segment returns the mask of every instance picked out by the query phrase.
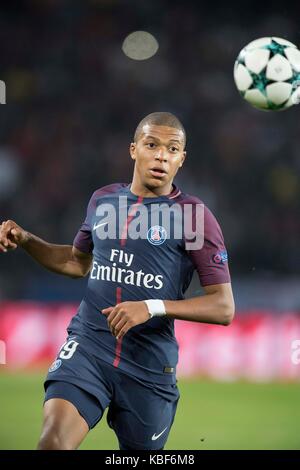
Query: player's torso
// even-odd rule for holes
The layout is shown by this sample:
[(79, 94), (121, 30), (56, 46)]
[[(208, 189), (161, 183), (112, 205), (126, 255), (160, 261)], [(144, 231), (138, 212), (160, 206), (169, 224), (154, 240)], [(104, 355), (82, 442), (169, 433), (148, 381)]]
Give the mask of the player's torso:
[(117, 287), (121, 301), (130, 300), (140, 300), (150, 298), (173, 299), (182, 299), (184, 291), (193, 271), (193, 266), (184, 248), (182, 215), (173, 202), (164, 197), (160, 198), (148, 198), (140, 200), (129, 191), (127, 187), (116, 193), (106, 195), (98, 198), (94, 212), (91, 218), (91, 224), (93, 244), (93, 262), (89, 278), (87, 295), (101, 308), (115, 304), (117, 299)]
[(132, 194), (127, 186), (118, 190), (95, 198), (89, 220), (93, 249), (93, 260), (85, 296), (79, 308), (78, 314), (73, 318), (69, 328), (70, 334), (75, 334), (84, 348), (101, 359), (145, 380), (150, 380), (159, 383), (176, 383), (175, 373), (178, 356), (178, 347), (174, 334), (174, 321), (168, 317), (155, 317), (129, 330), (121, 342), (117, 342), (108, 327), (106, 317), (101, 313), (102, 309), (124, 301), (138, 301), (151, 298), (170, 299), (183, 299), (183, 294), (190, 281), (194, 268), (185, 250), (182, 232), (183, 221), (178, 206), (173, 212), (169, 210), (175, 204), (166, 197), (141, 200)]
[(201, 285), (207, 285), (230, 282), (225, 247), (221, 230), (212, 213), (206, 209), (200, 199), (182, 193), (175, 187), (170, 195), (154, 198), (139, 198), (132, 193), (126, 184), (114, 184), (95, 191), (88, 205), (87, 216), (74, 240), (74, 246), (82, 252), (93, 252), (93, 260), (86, 292), (77, 314), (73, 319), (68, 330), (71, 335), (75, 335), (82, 347), (90, 353), (130, 374), (159, 383), (176, 383), (175, 372), (178, 356), (178, 347), (174, 334), (174, 321), (168, 315), (152, 318), (130, 329), (122, 339), (117, 341), (108, 328), (106, 316), (101, 312), (103, 308), (112, 306), (124, 301), (139, 301), (151, 298), (177, 300), (181, 299), (190, 282), (194, 269), (197, 269)]

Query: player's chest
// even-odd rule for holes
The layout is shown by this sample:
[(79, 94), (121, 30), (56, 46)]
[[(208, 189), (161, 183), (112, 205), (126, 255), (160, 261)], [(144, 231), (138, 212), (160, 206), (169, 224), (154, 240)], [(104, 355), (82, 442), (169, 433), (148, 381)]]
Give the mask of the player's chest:
[(92, 219), (92, 235), (94, 246), (97, 251), (109, 250), (116, 247), (125, 248), (130, 251), (142, 255), (146, 253), (150, 256), (170, 256), (180, 252), (183, 248), (184, 242), (183, 221), (179, 213), (171, 209), (166, 205), (163, 207), (157, 204), (148, 205), (130, 206), (126, 205), (117, 207), (106, 207), (102, 205), (95, 210)]

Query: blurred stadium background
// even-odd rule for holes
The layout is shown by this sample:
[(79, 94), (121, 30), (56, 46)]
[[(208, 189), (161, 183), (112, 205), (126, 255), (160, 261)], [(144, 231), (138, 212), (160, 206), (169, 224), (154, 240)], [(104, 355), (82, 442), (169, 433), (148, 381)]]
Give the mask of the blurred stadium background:
[[(53, 243), (70, 244), (83, 218), (89, 197), (95, 189), (111, 182), (130, 181), (133, 167), (128, 155), (128, 146), (136, 125), (147, 113), (164, 109), (177, 114), (186, 127), (188, 159), (176, 182), (180, 187), (204, 200), (220, 221), (228, 249), (237, 310), (236, 319), (229, 328), (178, 322), (176, 328), (180, 346), (179, 385), (182, 397), (167, 449), (300, 449), (300, 413), (299, 400), (300, 358), (292, 348), (292, 342), (300, 339), (300, 208), (299, 107), (281, 113), (263, 113), (252, 108), (239, 97), (232, 79), (233, 63), (240, 49), (253, 39), (264, 36), (280, 36), (300, 45), (299, 4), (291, 9), (283, 3), (271, 7), (265, 2), (232, 8), (226, 3), (220, 6), (188, 1), (88, 0), (33, 0), (9, 3), (0, 7), (0, 79), (6, 82), (8, 103), (0, 108), (0, 220), (13, 219), (28, 230)], [(44, 271), (20, 250), (0, 258), (0, 355), (6, 351), (6, 364), (0, 365), (0, 449), (29, 449), (35, 447), (41, 426), (44, 375), (64, 337), (64, 329), (82, 297), (87, 280), (70, 280)], [(134, 30), (145, 30), (154, 35), (160, 46), (157, 55), (146, 61), (132, 61), (120, 50), (125, 37)], [(82, 448), (117, 449), (116, 439), (103, 421), (88, 437)], [(199, 287), (195, 278), (187, 295), (198, 295)]]

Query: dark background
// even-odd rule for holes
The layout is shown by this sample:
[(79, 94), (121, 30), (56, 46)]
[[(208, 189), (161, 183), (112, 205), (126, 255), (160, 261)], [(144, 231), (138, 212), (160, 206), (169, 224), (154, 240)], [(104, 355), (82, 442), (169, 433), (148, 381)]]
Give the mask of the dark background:
[[(265, 36), (280, 36), (300, 45), (300, 7), (289, 3), (242, 2), (238, 5), (177, 1), (77, 1), (34, 0), (14, 2), (0, 8), (0, 78), (7, 83), (7, 104), (0, 107), (0, 221), (11, 218), (28, 230), (53, 243), (71, 244), (78, 228), (85, 216), (87, 202), (95, 189), (113, 182), (130, 182), (133, 168), (128, 149), (137, 124), (147, 114), (154, 111), (168, 111), (176, 114), (186, 127), (188, 156), (185, 165), (175, 182), (186, 192), (199, 196), (215, 214), (222, 227), (230, 258), (230, 266), (238, 307), (265, 306), (276, 308), (298, 308), (300, 304), (299, 284), (300, 272), (300, 191), (299, 174), (300, 106), (281, 112), (265, 112), (254, 109), (240, 97), (235, 88), (232, 74), (234, 61), (240, 50), (253, 39)], [(45, 271), (20, 250), (0, 257), (0, 299), (34, 298), (45, 300), (80, 300), (86, 280), (74, 281)], [(147, 61), (133, 61), (123, 54), (121, 47), (126, 36), (136, 30), (144, 30), (154, 34), (160, 46), (157, 54)], [(190, 293), (195, 293), (198, 286), (194, 282)]]

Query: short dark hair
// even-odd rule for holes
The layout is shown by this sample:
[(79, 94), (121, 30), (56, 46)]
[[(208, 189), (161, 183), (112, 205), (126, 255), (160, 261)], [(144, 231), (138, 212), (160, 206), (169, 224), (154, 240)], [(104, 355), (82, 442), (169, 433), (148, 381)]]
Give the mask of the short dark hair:
[(185, 130), (181, 122), (176, 116), (171, 113), (167, 112), (155, 112), (148, 115), (141, 120), (136, 129), (134, 136), (134, 141), (137, 141), (141, 133), (143, 128), (145, 124), (151, 125), (162, 126), (166, 126), (174, 128), (182, 131), (184, 138), (184, 147), (186, 142), (186, 135)]

